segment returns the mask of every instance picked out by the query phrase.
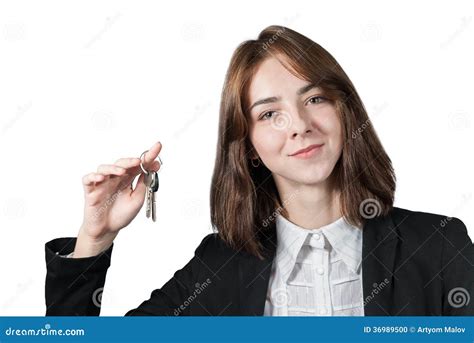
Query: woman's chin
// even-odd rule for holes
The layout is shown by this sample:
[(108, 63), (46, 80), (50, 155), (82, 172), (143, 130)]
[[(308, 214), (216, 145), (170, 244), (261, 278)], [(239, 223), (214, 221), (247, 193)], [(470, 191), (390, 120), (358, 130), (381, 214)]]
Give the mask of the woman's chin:
[(295, 175), (292, 176), (293, 182), (298, 184), (305, 185), (316, 185), (325, 183), (328, 179), (328, 176), (324, 174), (325, 175), (320, 175), (313, 173), (306, 173), (295, 178)]

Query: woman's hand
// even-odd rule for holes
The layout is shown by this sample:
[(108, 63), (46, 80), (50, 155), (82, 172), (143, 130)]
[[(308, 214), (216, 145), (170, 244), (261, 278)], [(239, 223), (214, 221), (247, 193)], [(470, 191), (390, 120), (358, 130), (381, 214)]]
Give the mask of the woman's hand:
[[(121, 158), (111, 165), (104, 164), (99, 166), (96, 172), (85, 175), (82, 180), (84, 189), (85, 200), (83, 222), (79, 232), (73, 257), (81, 257), (92, 256), (108, 248), (112, 243), (119, 231), (130, 223), (137, 215), (144, 203), (146, 187), (144, 180), (144, 173), (140, 169), (140, 158)], [(148, 171), (157, 171), (160, 167), (159, 162), (155, 160), (159, 154), (162, 147), (161, 143), (157, 141), (144, 156), (144, 168)], [(132, 190), (131, 186), (135, 177), (140, 174), (136, 187)]]

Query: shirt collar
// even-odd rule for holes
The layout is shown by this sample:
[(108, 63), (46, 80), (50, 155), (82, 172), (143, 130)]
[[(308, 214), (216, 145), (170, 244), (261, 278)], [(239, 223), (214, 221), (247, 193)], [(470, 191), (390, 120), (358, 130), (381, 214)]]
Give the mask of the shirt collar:
[(333, 222), (318, 229), (305, 229), (291, 222), (280, 214), (277, 214), (276, 220), (277, 238), (277, 249), (276, 258), (277, 266), (280, 270), (284, 281), (286, 282), (295, 265), (298, 254), (309, 237), (313, 233), (319, 233), (323, 236), (343, 261), (354, 273), (358, 273), (362, 258), (362, 230), (359, 228), (350, 224), (342, 217)]

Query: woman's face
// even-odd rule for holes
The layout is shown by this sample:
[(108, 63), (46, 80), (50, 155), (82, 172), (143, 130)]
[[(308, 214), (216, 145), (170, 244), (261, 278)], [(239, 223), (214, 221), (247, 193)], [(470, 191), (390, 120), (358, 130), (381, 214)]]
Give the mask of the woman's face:
[[(284, 180), (293, 184), (314, 184), (324, 182), (331, 173), (340, 156), (342, 149), (342, 143), (341, 124), (335, 108), (331, 102), (323, 97), (324, 95), (318, 87), (310, 87), (310, 83), (291, 74), (277, 59), (272, 57), (262, 62), (252, 80), (248, 92), (250, 107), (250, 139), (258, 155), (267, 168), (272, 172), (277, 184)], [(290, 156), (297, 151), (315, 144), (323, 146), (314, 150), (312, 155), (305, 158)]]

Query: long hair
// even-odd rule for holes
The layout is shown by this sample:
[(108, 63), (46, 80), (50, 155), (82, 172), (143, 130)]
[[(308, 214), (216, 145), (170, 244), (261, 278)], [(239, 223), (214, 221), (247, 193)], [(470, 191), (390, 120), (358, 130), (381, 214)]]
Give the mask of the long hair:
[(240, 44), (233, 53), (226, 75), (221, 96), (216, 157), (210, 192), (211, 223), (222, 239), (231, 247), (248, 253), (262, 259), (262, 239), (266, 235), (277, 212), (289, 216), (279, 195), (270, 170), (262, 164), (256, 168), (250, 163), (253, 149), (249, 136), (250, 116), (248, 110), (248, 87), (259, 65), (268, 57), (284, 56), (286, 62), (279, 59), (284, 66), (297, 77), (318, 85), (326, 96), (334, 105), (341, 122), (343, 145), (341, 155), (331, 174), (334, 185), (340, 192), (341, 212), (349, 223), (361, 227), (366, 219), (388, 214), (393, 206), (396, 180), (392, 164), (371, 124), (363, 104), (352, 82), (332, 55), (312, 40), (286, 27), (280, 26), (269, 26), (260, 33), (257, 40), (247, 40)]

